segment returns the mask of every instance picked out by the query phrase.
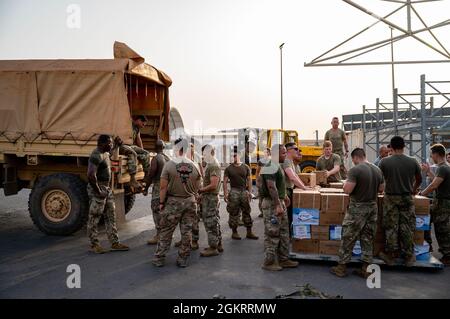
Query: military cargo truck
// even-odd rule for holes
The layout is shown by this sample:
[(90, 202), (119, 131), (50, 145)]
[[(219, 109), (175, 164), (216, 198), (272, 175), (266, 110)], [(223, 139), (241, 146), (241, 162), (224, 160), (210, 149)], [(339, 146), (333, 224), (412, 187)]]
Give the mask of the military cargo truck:
[[(144, 146), (150, 152), (154, 151), (156, 139), (169, 140), (169, 88), (172, 82), (165, 73), (146, 63), (142, 57), (123, 43), (114, 42), (114, 59), (60, 60), (0, 60), (0, 183), (5, 195), (13, 195), (25, 188), (31, 189), (29, 197), (29, 213), (35, 225), (45, 233), (53, 235), (68, 235), (80, 229), (87, 220), (89, 203), (86, 190), (88, 159), (100, 134), (118, 136), (127, 144), (132, 144), (132, 117), (136, 115), (146, 115), (150, 121), (141, 133)], [(124, 157), (115, 152), (112, 156), (113, 177), (111, 186), (116, 196), (116, 206), (126, 212), (132, 208), (135, 196), (128, 186), (130, 179)], [(144, 173), (140, 165), (135, 179), (143, 179)]]

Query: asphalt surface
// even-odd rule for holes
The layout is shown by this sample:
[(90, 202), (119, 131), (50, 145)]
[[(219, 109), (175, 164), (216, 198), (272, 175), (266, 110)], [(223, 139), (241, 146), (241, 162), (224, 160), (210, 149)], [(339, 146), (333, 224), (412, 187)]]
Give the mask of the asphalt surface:
[[(18, 195), (7, 197), (0, 195), (0, 298), (211, 298), (217, 294), (230, 298), (270, 298), (295, 291), (297, 286), (308, 283), (317, 289), (331, 295), (340, 295), (346, 298), (450, 298), (450, 270), (382, 268), (380, 289), (368, 289), (365, 280), (350, 274), (347, 278), (337, 278), (329, 273), (330, 262), (321, 262), (302, 261), (298, 268), (272, 273), (264, 271), (260, 268), (263, 256), (263, 228), (262, 219), (258, 218), (257, 201), (252, 202), (255, 231), (261, 238), (256, 241), (244, 239), (240, 241), (230, 240), (231, 233), (227, 224), (227, 215), (223, 201), (220, 209), (225, 252), (221, 256), (210, 258), (200, 258), (198, 250), (192, 253), (189, 267), (184, 269), (176, 267), (176, 248), (171, 248), (164, 268), (155, 268), (150, 262), (156, 247), (146, 245), (146, 240), (154, 234), (154, 226), (150, 213), (150, 198), (139, 196), (135, 206), (128, 216), (128, 222), (119, 229), (121, 240), (132, 248), (129, 252), (112, 252), (101, 256), (88, 252), (88, 243), (84, 229), (70, 237), (56, 237), (44, 235), (35, 228), (27, 212), (28, 191), (21, 191)], [(69, 289), (66, 284), (69, 264), (78, 264), (81, 269), (81, 288)], [(201, 249), (206, 246), (204, 227), (200, 224)], [(173, 240), (178, 240), (180, 236), (178, 229)], [(107, 245), (106, 237), (102, 232), (103, 244)], [(240, 227), (240, 233), (244, 236), (245, 229)]]

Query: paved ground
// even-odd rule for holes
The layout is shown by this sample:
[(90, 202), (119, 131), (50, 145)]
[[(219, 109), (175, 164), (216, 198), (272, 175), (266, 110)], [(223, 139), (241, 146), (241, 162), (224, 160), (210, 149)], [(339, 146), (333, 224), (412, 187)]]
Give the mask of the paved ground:
[[(328, 273), (330, 264), (323, 262), (302, 262), (299, 268), (270, 274), (260, 269), (264, 241), (241, 240), (232, 242), (227, 224), (225, 205), (221, 203), (222, 225), (225, 251), (222, 256), (206, 259), (200, 258), (198, 252), (193, 252), (189, 268), (180, 269), (175, 266), (176, 250), (172, 249), (167, 259), (167, 267), (155, 269), (150, 262), (155, 248), (147, 246), (145, 242), (154, 232), (154, 226), (150, 216), (149, 198), (139, 197), (135, 206), (128, 217), (130, 221), (119, 231), (124, 242), (132, 247), (130, 252), (93, 255), (87, 251), (88, 245), (84, 230), (70, 237), (55, 237), (43, 235), (33, 225), (28, 216), (27, 207), (28, 191), (22, 191), (19, 195), (8, 197), (0, 196), (0, 298), (210, 298), (217, 293), (230, 298), (270, 298), (295, 291), (295, 286), (309, 283), (321, 291), (346, 298), (450, 298), (450, 270), (434, 271), (426, 270), (382, 269), (381, 289), (368, 289), (364, 280), (351, 275), (343, 280)], [(81, 289), (67, 289), (66, 284), (67, 274), (66, 269), (69, 264), (78, 264), (81, 268)], [(262, 220), (257, 217), (257, 204), (253, 203), (256, 234), (263, 236)], [(201, 224), (201, 247), (205, 247), (205, 232)], [(175, 239), (179, 239), (178, 230)]]

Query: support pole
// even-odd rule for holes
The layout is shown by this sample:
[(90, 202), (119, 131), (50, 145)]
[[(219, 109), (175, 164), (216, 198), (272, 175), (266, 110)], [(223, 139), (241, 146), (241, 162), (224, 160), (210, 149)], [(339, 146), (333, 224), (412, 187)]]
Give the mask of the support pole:
[(366, 138), (365, 134), (366, 128), (366, 123), (365, 119), (366, 115), (366, 107), (367, 106), (363, 105), (362, 127), (363, 143), (363, 149), (366, 150)]
[(376, 121), (375, 125), (376, 131), (376, 149), (379, 154), (380, 145), (379, 128), (380, 117), (379, 110), (380, 99), (378, 97), (376, 100)]
[(394, 129), (395, 135), (398, 135), (398, 89), (395, 88), (393, 91), (393, 115)]
[[(425, 76), (423, 73), (420, 78), (421, 100), (421, 160), (424, 164), (427, 160), (427, 151), (426, 147), (427, 147), (426, 124), (426, 97)], [(426, 187), (426, 174), (422, 172), (422, 183), (421, 187), (423, 188)]]

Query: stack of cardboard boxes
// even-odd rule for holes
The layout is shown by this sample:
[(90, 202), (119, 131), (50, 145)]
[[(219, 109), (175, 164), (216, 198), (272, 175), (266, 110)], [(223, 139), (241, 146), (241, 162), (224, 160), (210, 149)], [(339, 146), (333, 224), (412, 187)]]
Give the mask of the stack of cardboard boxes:
[[(293, 232), (292, 251), (304, 254), (337, 255), (341, 244), (341, 233), (343, 220), (349, 204), (349, 196), (343, 193), (327, 192), (323, 192), (324, 189), (310, 191), (294, 190), (293, 201)], [(430, 229), (430, 206), (429, 199), (425, 197), (415, 196), (416, 214), (415, 249), (418, 260), (429, 258), (429, 246), (424, 240), (424, 231)], [(374, 242), (374, 256), (384, 249), (385, 238), (382, 226), (382, 211), (383, 195), (378, 196), (378, 204), (379, 208), (378, 215), (377, 230)], [(361, 248), (358, 241), (353, 251), (353, 256), (359, 256), (361, 253)]]

